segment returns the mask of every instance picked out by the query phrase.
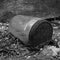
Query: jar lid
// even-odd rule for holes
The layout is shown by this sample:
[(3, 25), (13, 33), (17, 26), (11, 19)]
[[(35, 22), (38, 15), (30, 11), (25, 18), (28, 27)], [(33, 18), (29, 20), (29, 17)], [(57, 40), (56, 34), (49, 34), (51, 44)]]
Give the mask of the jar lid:
[(46, 43), (47, 41), (51, 41), (52, 40), (53, 28), (50, 22), (49, 22), (45, 20), (38, 20), (32, 27), (29, 33), (29, 39), (28, 46), (29, 44), (34, 47), (39, 45), (42, 44)]

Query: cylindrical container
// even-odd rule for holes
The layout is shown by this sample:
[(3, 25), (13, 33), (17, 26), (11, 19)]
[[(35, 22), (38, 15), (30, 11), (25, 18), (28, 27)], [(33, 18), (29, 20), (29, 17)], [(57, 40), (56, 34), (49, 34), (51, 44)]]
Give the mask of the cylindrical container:
[(30, 45), (34, 47), (40, 44), (42, 44), (51, 40), (53, 32), (53, 28), (51, 24), (49, 24), (51, 23), (47, 21), (42, 19), (42, 18), (33, 17), (29, 16), (18, 15), (14, 17), (11, 22), (12, 30), (13, 34), (17, 37), (20, 38), (21, 41), (26, 45)]

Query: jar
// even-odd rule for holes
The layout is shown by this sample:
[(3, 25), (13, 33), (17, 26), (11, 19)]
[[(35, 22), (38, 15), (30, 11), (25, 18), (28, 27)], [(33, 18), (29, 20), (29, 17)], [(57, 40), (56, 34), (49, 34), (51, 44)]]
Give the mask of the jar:
[(34, 47), (40, 44), (43, 44), (49, 41), (51, 41), (53, 32), (53, 28), (50, 22), (49, 22), (45, 19), (36, 17), (26, 16), (20, 15), (15, 16), (13, 19), (12, 17), (10, 30), (16, 37), (18, 37), (25, 45), (29, 46), (33, 46)]

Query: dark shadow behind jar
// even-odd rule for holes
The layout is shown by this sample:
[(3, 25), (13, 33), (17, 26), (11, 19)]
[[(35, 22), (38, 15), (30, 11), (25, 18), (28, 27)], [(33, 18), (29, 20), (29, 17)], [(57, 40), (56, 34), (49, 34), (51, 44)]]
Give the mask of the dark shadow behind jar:
[(7, 23), (8, 22), (9, 24), (10, 20), (17, 14), (15, 14), (9, 11), (6, 11), (2, 13), (2, 16), (0, 16), (0, 23)]

